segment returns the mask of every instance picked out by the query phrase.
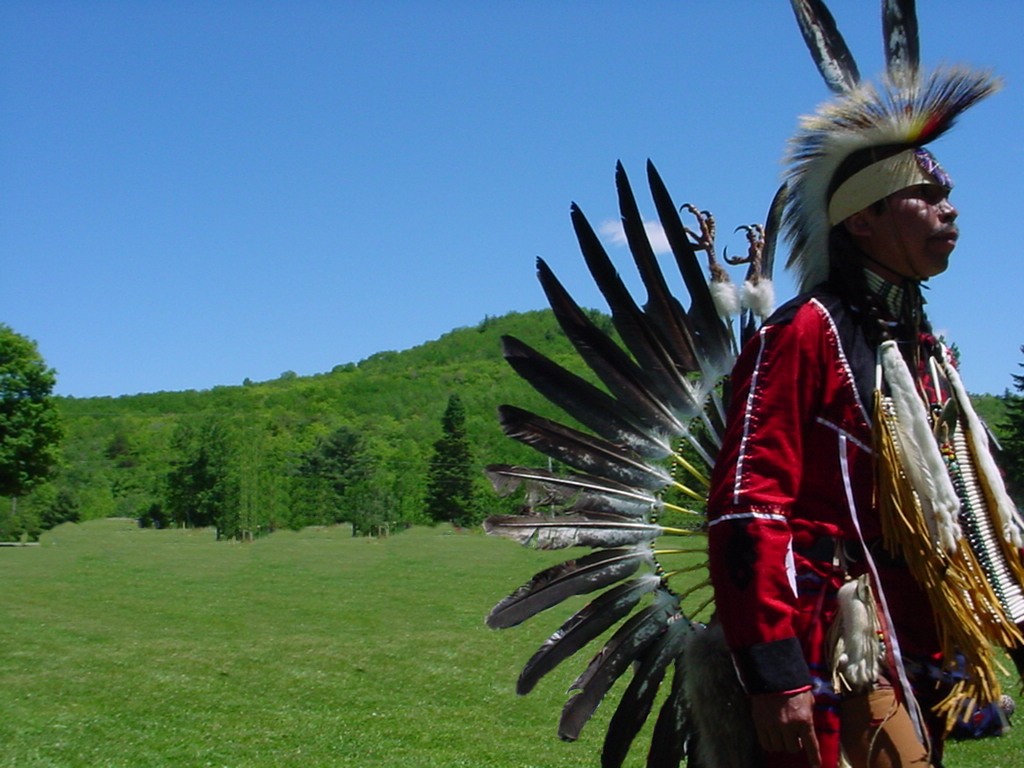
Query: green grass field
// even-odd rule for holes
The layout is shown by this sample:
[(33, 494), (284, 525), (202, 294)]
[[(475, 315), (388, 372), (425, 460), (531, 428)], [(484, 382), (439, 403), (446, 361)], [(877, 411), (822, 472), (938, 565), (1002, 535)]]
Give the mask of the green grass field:
[[(485, 629), (482, 619), (491, 605), (560, 554), (536, 553), (507, 542), (445, 528), (412, 530), (385, 540), (352, 539), (345, 528), (282, 532), (249, 544), (215, 542), (210, 531), (141, 531), (130, 521), (108, 520), (63, 526), (43, 536), (40, 547), (0, 548), (0, 766), (217, 766), (298, 766), (544, 768), (597, 766), (602, 734), (611, 706), (607, 702), (576, 744), (561, 743), (554, 733), (565, 690), (585, 660), (571, 661), (523, 699), (512, 691), (520, 665), (567, 614), (560, 612), (500, 633)], [(1024, 764), (1024, 739), (1016, 731), (1006, 737), (950, 746), (947, 767), (1018, 768)], [(643, 750), (638, 744), (627, 765), (643, 766)]]

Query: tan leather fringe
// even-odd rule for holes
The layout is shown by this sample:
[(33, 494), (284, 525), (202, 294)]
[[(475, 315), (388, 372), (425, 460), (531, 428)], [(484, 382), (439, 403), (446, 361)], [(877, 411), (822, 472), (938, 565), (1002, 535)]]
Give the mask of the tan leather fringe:
[(894, 426), (895, 414), (882, 395), (876, 391), (874, 408), (877, 505), (881, 516), (884, 544), (890, 552), (903, 558), (913, 576), (926, 592), (936, 623), (943, 657), (952, 668), (957, 651), (965, 656), (969, 677), (956, 683), (951, 693), (933, 709), (943, 718), (948, 732), (966, 707), (998, 701), (1001, 689), (996, 675), (998, 665), (990, 643), (1004, 644), (1016, 629), (1004, 614), (976, 559), (965, 542), (961, 541), (955, 553), (950, 555), (930, 539), (919, 501), (902, 468), (904, 451)]

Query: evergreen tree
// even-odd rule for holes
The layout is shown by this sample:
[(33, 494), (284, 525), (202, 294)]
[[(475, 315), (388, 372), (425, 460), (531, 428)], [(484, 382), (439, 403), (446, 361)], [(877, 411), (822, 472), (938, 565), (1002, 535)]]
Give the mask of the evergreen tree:
[(41, 528), (46, 531), (66, 522), (78, 522), (81, 517), (78, 501), (69, 491), (63, 489), (54, 492), (53, 497), (42, 511), (40, 517)]
[(354, 534), (357, 526), (350, 508), (353, 501), (358, 501), (358, 489), (365, 486), (373, 471), (373, 464), (361, 432), (344, 424), (326, 437), (318, 439), (312, 449), (303, 454), (298, 469), (298, 475), (313, 483), (322, 506), (320, 523), (352, 522)]
[(370, 473), (371, 461), (366, 451), (365, 442), (360, 432), (344, 424), (325, 438), (319, 438), (312, 449), (303, 455), (299, 468), (299, 474), (304, 477), (317, 478), (325, 482), (337, 497), (343, 496), (348, 488), (365, 480)]
[(470, 447), (465, 424), (466, 419), (464, 406), (458, 394), (451, 394), (442, 421), (443, 436), (434, 443), (433, 452), (428, 471), (425, 510), (427, 517), (435, 522), (449, 521), (460, 526), (469, 526), (479, 522), (479, 510), (474, 497)]
[[(1006, 474), (1007, 485), (1018, 505), (1024, 503), (1024, 374), (1013, 374), (1014, 387), (1019, 394), (1007, 393), (1004, 397), (1005, 407), (1004, 420), (1001, 427), (1005, 435), (1001, 441), (1003, 453), (1000, 457), (1002, 468)], [(1024, 367), (1024, 363), (1019, 363), (1019, 367)], [(1024, 354), (1024, 345), (1020, 350)]]

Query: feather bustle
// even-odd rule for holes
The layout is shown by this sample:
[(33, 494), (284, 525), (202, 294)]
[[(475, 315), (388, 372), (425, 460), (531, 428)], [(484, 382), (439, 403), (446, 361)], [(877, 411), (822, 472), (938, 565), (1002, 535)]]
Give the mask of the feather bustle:
[(655, 723), (646, 762), (647, 768), (678, 768), (684, 758), (691, 754), (695, 745), (689, 706), (684, 685), (686, 657), (681, 655), (674, 660), (674, 672), (669, 693), (662, 705)]
[[(654, 203), (691, 303), (688, 309), (669, 292), (624, 170), (618, 164), (616, 178), (623, 229), (648, 297), (642, 309), (633, 298), (579, 206), (571, 206), (573, 226), (589, 270), (609, 306), (621, 347), (575, 302), (542, 259), (537, 260), (537, 273), (557, 319), (572, 345), (608, 391), (569, 371), (520, 341), (508, 337), (502, 341), (509, 364), (540, 393), (594, 434), (589, 434), (510, 405), (498, 409), (505, 433), (579, 471), (565, 477), (550, 471), (504, 466), (489, 467), (487, 473), (499, 493), (526, 490), (525, 515), (493, 516), (484, 524), (487, 531), (542, 548), (577, 546), (610, 547), (541, 572), (494, 607), (486, 623), (494, 628), (512, 626), (573, 596), (606, 589), (554, 633), (525, 665), (516, 690), (524, 694), (554, 667), (618, 623), (616, 631), (573, 684), (560, 721), (559, 736), (572, 740), (578, 735), (612, 685), (633, 664), (636, 668), (606, 745), (606, 765), (618, 764), (647, 716), (669, 664), (678, 662), (680, 645), (675, 635), (690, 624), (681, 612), (680, 597), (667, 589), (667, 578), (690, 570), (689, 566), (665, 572), (657, 557), (693, 554), (688, 548), (655, 550), (650, 541), (663, 533), (686, 533), (657, 526), (650, 516), (667, 506), (659, 498), (666, 488), (688, 491), (658, 464), (670, 453), (685, 460), (675, 442), (684, 439), (710, 467), (724, 424), (722, 400), (715, 388), (734, 363), (737, 347), (729, 318), (722, 317), (688, 233), (655, 167), (648, 161), (648, 178)], [(660, 712), (656, 733), (688, 739), (688, 714), (675, 674), (672, 693)], [(756, 283), (768, 284), (781, 203), (773, 203), (770, 252), (747, 272)], [(683, 746), (652, 744), (650, 766), (660, 766)], [(672, 469), (703, 475), (683, 461)], [(637, 579), (633, 575), (645, 564), (652, 571)], [(651, 591), (655, 596), (646, 607), (638, 607)]]
[(718, 313), (710, 289), (675, 205), (664, 183), (653, 164), (648, 161), (647, 168), (652, 197), (679, 270), (691, 299), (691, 304), (688, 315), (695, 331), (702, 364), (703, 391), (708, 391), (731, 367), (734, 357), (731, 335)]
[(544, 261), (537, 259), (538, 276), (549, 302), (562, 329), (582, 358), (607, 387), (613, 396), (641, 418), (651, 427), (672, 435), (684, 435), (689, 431), (683, 418), (659, 397), (649, 375), (604, 333), (600, 331), (567, 292)]
[(572, 695), (563, 708), (558, 730), (560, 738), (570, 741), (577, 740), (582, 729), (612, 685), (664, 630), (670, 619), (679, 609), (672, 594), (663, 590), (656, 594), (653, 603), (635, 614), (619, 628), (570, 687)]
[(668, 472), (658, 465), (648, 463), (628, 449), (513, 406), (505, 405), (498, 408), (502, 428), (507, 435), (524, 443), (553, 458), (577, 469), (653, 492), (667, 487), (674, 482)]
[(629, 350), (636, 359), (658, 398), (669, 406), (673, 412), (686, 418), (696, 415), (700, 409), (700, 403), (684, 370), (678, 367), (656, 328), (646, 318), (625, 286), (594, 231), (580, 209), (574, 205), (571, 214), (581, 251), (595, 282), (611, 309), (613, 324)]
[(556, 406), (599, 435), (615, 443), (626, 446), (647, 458), (658, 460), (668, 457), (672, 452), (669, 436), (649, 427), (625, 406), (589, 382), (555, 363), (526, 344), (510, 336), (503, 336), (502, 342), (504, 357), (517, 373)]
[(648, 547), (635, 547), (596, 551), (581, 558), (567, 561), (546, 569), (536, 574), (525, 584), (494, 606), (485, 621), (490, 628), (505, 628), (514, 626), (572, 596), (589, 593), (615, 583), (632, 575), (643, 565), (653, 563), (653, 555)]
[(574, 614), (540, 646), (523, 667), (516, 688), (518, 694), (524, 695), (530, 692), (541, 678), (563, 661), (577, 652), (627, 615), (638, 604), (641, 599), (659, 586), (661, 579), (655, 574), (646, 574), (638, 578), (619, 584), (603, 593)]
[(669, 290), (665, 279), (647, 235), (643, 219), (623, 166), (620, 161), (616, 166), (616, 182), (623, 228), (635, 264), (648, 295), (644, 310), (651, 318), (653, 327), (664, 337), (666, 349), (680, 370), (692, 372), (699, 370), (694, 335), (684, 309)]
[(551, 550), (579, 546), (595, 548), (600, 547), (608, 548), (630, 546), (651, 541), (663, 533), (664, 529), (656, 524), (639, 522), (613, 515), (592, 513), (552, 517), (539, 515), (506, 516), (502, 515), (488, 517), (482, 524), (485, 532), (514, 540), (523, 545), (533, 544), (539, 550)]
[(682, 655), (689, 634), (696, 631), (689, 621), (680, 618), (668, 624), (665, 630), (644, 654), (609, 723), (602, 753), (602, 768), (620, 768), (635, 738), (645, 723), (653, 707), (655, 697), (669, 666)]
[(602, 512), (620, 515), (632, 519), (646, 519), (649, 514), (661, 508), (662, 502), (649, 491), (633, 488), (611, 480), (590, 475), (559, 475), (548, 470), (507, 465), (492, 465), (486, 468), (485, 473), (499, 495), (506, 496), (522, 488), (526, 490), (528, 507), (563, 505), (558, 511), (565, 513), (576, 511)]

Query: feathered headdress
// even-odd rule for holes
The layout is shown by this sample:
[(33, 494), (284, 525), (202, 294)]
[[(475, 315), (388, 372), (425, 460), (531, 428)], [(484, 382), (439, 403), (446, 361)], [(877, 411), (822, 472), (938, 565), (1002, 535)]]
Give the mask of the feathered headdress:
[(807, 45), (826, 83), (838, 95), (801, 120), (800, 128), (790, 141), (786, 175), (789, 196), (783, 224), (792, 249), (787, 266), (797, 270), (801, 292), (829, 277), (828, 239), (831, 228), (848, 216), (900, 189), (920, 183), (937, 183), (951, 188), (952, 182), (924, 146), (948, 131), (962, 112), (997, 89), (1001, 83), (992, 74), (960, 67), (938, 70), (926, 76), (920, 73), (916, 15), (913, 0), (883, 0), (883, 23), (887, 68), (880, 86), (861, 82), (855, 62), (822, 0), (791, 0)]

